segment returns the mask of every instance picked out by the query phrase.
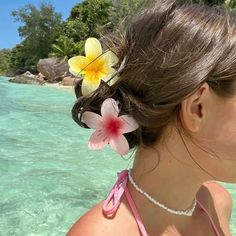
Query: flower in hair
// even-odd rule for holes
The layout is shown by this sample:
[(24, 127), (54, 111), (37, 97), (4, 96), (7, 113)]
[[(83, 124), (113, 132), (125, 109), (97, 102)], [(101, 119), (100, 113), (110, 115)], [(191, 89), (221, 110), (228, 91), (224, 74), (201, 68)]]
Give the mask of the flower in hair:
[[(91, 93), (96, 90), (99, 86), (102, 80), (106, 82), (110, 80), (109, 85), (114, 84), (118, 78), (117, 76), (114, 76), (117, 71), (112, 67), (117, 64), (119, 60), (117, 56), (113, 52), (109, 50), (103, 52), (102, 47), (99, 41), (95, 38), (88, 38), (85, 43), (85, 56), (76, 56), (69, 59), (68, 63), (70, 67), (70, 71), (74, 76), (82, 75), (83, 79), (82, 84), (82, 94), (87, 95)], [(111, 80), (109, 79), (113, 76), (115, 77)]]
[(127, 154), (129, 151), (129, 145), (127, 140), (123, 134), (131, 132), (137, 129), (138, 125), (136, 121), (131, 117), (126, 115), (119, 116), (119, 111), (118, 104), (113, 98), (108, 98), (102, 103), (101, 110), (101, 116), (96, 113), (91, 112), (87, 111), (82, 114), (82, 120), (88, 127), (97, 130), (91, 135), (88, 146), (91, 150), (101, 149), (108, 144), (115, 150), (118, 154), (123, 155)]

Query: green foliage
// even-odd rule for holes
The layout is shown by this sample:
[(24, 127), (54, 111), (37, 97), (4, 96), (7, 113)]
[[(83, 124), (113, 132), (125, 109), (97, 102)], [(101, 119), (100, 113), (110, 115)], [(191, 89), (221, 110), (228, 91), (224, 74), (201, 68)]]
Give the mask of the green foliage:
[[(41, 3), (39, 10), (33, 4), (28, 4), (12, 12), (15, 20), (24, 23), (18, 28), (19, 33), (23, 40), (22, 42), (10, 51), (0, 50), (0, 73), (10, 70), (13, 73), (22, 73), (28, 70), (35, 73), (37, 63), (39, 59), (49, 56), (55, 56), (60, 58), (66, 60), (75, 55), (82, 54), (84, 50), (84, 42), (89, 37), (99, 37), (108, 31), (112, 31), (118, 27), (120, 23), (126, 24), (129, 20), (131, 16), (154, 1), (155, 0), (86, 0), (75, 5), (71, 10), (69, 18), (65, 21), (61, 23), (61, 14), (55, 12), (54, 8), (51, 4)], [(199, 2), (210, 5), (224, 5), (235, 11), (236, 9), (236, 0), (188, 0), (194, 2)]]
[(225, 0), (224, 3), (224, 5), (232, 10), (232, 11), (236, 12), (236, 0)]
[(8, 73), (8, 72), (10, 65), (10, 60), (11, 50), (9, 49), (4, 49), (0, 50), (0, 75), (7, 75)]
[(33, 4), (28, 4), (23, 7), (13, 11), (12, 14), (17, 22), (18, 20), (24, 24), (18, 28), (19, 35), (23, 38), (23, 42), (19, 45), (14, 48), (12, 52), (13, 53), (12, 57), (13, 61), (11, 67), (12, 65), (12, 70), (16, 72), (21, 71), (28, 70), (35, 71), (36, 65), (39, 59), (47, 57), (49, 52), (51, 51), (51, 47), (56, 38), (59, 34), (59, 29), (61, 22), (61, 14), (55, 12), (54, 8), (51, 4), (41, 3), (38, 10)]
[(109, 18), (110, 10), (112, 3), (110, 0), (86, 0), (81, 3), (77, 4), (72, 8), (70, 16), (61, 26), (61, 34), (60, 36), (53, 45), (52, 52), (48, 55), (53, 56), (57, 56), (65, 60), (75, 55), (83, 53), (84, 49), (84, 44), (85, 40), (89, 37), (95, 37), (99, 38), (102, 33), (104, 29), (110, 22)]
[(49, 54), (49, 56), (57, 57), (62, 59), (62, 60), (66, 61), (71, 57), (75, 55), (80, 53), (82, 48), (81, 47), (83, 42), (84, 45), (84, 42), (80, 41), (79, 43), (75, 43), (73, 39), (66, 36), (61, 35), (56, 41), (56, 44), (53, 44), (52, 47), (53, 48), (52, 53)]
[(37, 59), (35, 55), (30, 53), (25, 45), (25, 44), (24, 40), (23, 42), (17, 45), (11, 51), (10, 60), (10, 64), (9, 73), (13, 75), (19, 74), (23, 73), (28, 70), (34, 73), (37, 71), (36, 67), (36, 63)]
[(80, 20), (76, 20), (68, 19), (65, 23), (64, 21), (62, 32), (61, 31), (62, 35), (63, 35), (74, 40), (75, 42), (79, 42), (79, 41), (83, 40), (88, 37), (89, 33), (89, 29), (87, 25), (83, 22)]
[(110, 24), (111, 29), (113, 29), (117, 27), (120, 23), (125, 21), (125, 22), (129, 20), (129, 18), (144, 7), (153, 2), (155, 0), (113, 0), (113, 4), (111, 8), (110, 9), (109, 17), (111, 26)]
[(99, 37), (102, 32), (100, 27), (105, 27), (110, 21), (109, 17), (110, 11), (112, 4), (111, 0), (86, 0), (76, 5), (72, 8), (70, 16), (65, 23), (65, 27), (63, 32), (67, 37), (72, 38), (76, 42), (78, 42), (92, 36), (95, 37)]
[(75, 20), (75, 19), (80, 17), (81, 15), (81, 4), (76, 4), (71, 10), (70, 17), (69, 18), (73, 20)]

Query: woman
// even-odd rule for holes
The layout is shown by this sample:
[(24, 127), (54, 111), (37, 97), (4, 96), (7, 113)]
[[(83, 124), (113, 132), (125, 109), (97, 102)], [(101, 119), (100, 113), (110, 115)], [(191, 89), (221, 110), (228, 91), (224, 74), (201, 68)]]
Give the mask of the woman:
[[(110, 138), (100, 131), (99, 135), (104, 139), (102, 144), (94, 134), (90, 141), (90, 147), (95, 149), (108, 143), (120, 154), (126, 153), (126, 147), (136, 147), (135, 158), (132, 170), (120, 173), (116, 184), (106, 200), (96, 205), (74, 224), (67, 236), (81, 235), (85, 236), (96, 235), (148, 235), (153, 236), (168, 235), (200, 236), (223, 235), (230, 236), (229, 224), (232, 208), (232, 199), (227, 191), (214, 180), (229, 183), (236, 183), (236, 27), (236, 16), (225, 9), (198, 4), (169, 0), (164, 0), (153, 5), (135, 17), (122, 33), (110, 35), (104, 42), (118, 56), (120, 66), (118, 70), (119, 78), (110, 86), (102, 82), (92, 94), (81, 94), (81, 83), (75, 87), (78, 100), (73, 109), (73, 119), (83, 127), (97, 128), (98, 124), (94, 117), (102, 123), (100, 114), (105, 116), (108, 111), (121, 120), (112, 122), (112, 130), (120, 134), (119, 140)], [(129, 126), (123, 133), (118, 130), (124, 120)], [(99, 115), (90, 115), (94, 112)]]

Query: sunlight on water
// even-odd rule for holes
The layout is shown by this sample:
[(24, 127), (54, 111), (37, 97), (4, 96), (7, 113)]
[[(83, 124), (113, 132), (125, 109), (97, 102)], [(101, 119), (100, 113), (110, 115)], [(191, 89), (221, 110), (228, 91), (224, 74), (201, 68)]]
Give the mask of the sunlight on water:
[[(79, 128), (71, 119), (70, 109), (73, 105), (75, 98), (72, 90), (62, 90), (55, 88), (43, 86), (21, 85), (8, 83), (6, 78), (0, 78), (0, 152), (0, 236), (61, 236), (65, 235), (70, 227), (86, 210), (106, 196), (116, 179), (116, 172), (128, 167), (130, 161), (125, 161), (108, 148), (103, 151), (94, 152), (88, 151), (86, 143), (91, 131)], [(234, 206), (231, 222), (231, 231), (236, 235), (236, 216), (236, 193), (234, 185), (224, 184), (233, 196)]]

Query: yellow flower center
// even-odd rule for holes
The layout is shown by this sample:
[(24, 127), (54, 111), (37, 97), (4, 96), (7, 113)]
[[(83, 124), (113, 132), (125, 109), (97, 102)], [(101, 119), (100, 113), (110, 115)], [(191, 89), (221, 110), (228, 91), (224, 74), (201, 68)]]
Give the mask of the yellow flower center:
[(90, 65), (86, 66), (88, 67), (84, 69), (86, 70), (84, 70), (86, 75), (89, 76), (90, 80), (95, 82), (96, 81), (100, 79), (101, 74), (105, 74), (107, 73), (106, 64), (105, 65), (104, 61), (100, 60), (96, 59), (98, 60), (93, 61)]

